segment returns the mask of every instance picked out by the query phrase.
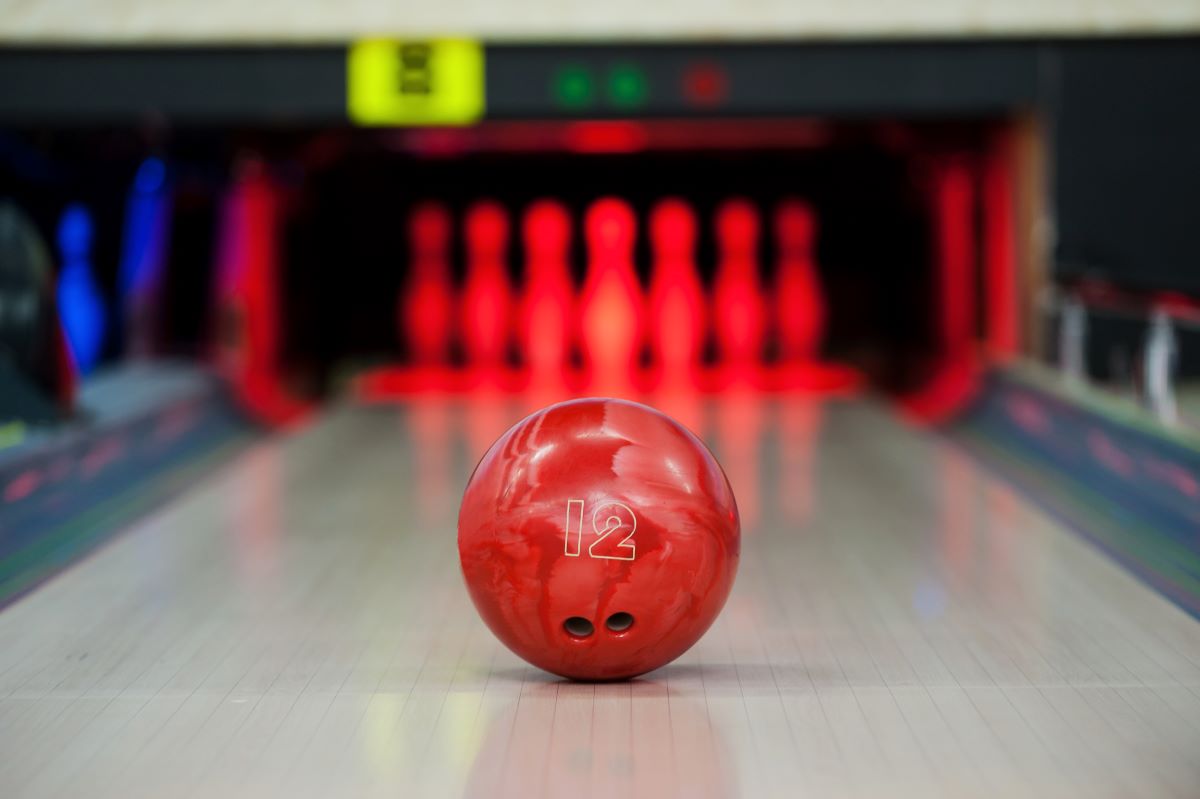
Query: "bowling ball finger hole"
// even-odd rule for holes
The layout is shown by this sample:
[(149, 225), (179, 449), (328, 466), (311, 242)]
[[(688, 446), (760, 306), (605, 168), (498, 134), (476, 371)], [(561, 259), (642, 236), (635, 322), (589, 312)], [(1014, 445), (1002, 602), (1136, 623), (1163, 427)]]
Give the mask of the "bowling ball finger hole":
[(634, 617), (630, 614), (626, 612), (618, 612), (609, 616), (606, 622), (606, 627), (611, 631), (617, 633), (626, 631), (632, 627), (634, 623)]
[(591, 621), (582, 617), (569, 617), (564, 623), (563, 628), (567, 634), (575, 638), (586, 638), (592, 635), (594, 631), (594, 627)]

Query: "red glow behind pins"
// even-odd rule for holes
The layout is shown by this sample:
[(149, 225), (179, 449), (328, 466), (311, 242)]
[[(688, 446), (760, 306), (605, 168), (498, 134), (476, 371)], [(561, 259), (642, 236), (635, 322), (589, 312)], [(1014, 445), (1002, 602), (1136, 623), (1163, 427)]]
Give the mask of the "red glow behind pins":
[(560, 403), (532, 414), (505, 433), (485, 454), (468, 483), (459, 514), (458, 539), (462, 569), (472, 599), (486, 624), (509, 649), (538, 667), (569, 678), (588, 680), (624, 679), (659, 668), (688, 650), (712, 624), (728, 597), (737, 568), (740, 544), (739, 516), (730, 486), (715, 459), (695, 436), (668, 417), (644, 405), (614, 399), (586, 399)]

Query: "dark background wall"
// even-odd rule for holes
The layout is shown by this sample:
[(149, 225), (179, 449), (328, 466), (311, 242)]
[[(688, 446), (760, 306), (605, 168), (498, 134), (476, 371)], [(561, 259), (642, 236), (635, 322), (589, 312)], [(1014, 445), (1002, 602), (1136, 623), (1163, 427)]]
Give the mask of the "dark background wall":
[[(1048, 122), (1053, 212), (1056, 223), (1055, 271), (1059, 277), (1098, 276), (1134, 288), (1200, 290), (1200, 37), (1147, 39), (858, 41), (749, 45), (508, 45), (487, 47), (487, 117), (532, 120), (606, 116), (683, 117), (807, 116), (858, 119), (873, 117), (963, 119), (997, 118), (1033, 110)], [(342, 47), (105, 48), (97, 49), (11, 48), (0, 52), (0, 127), (136, 126), (150, 119), (177, 126), (316, 127), (345, 125), (346, 52)], [(600, 75), (615, 64), (636, 65), (652, 81), (646, 104), (636, 109), (598, 106), (571, 110), (555, 103), (551, 86), (554, 74), (566, 64), (582, 65)], [(679, 91), (678, 77), (699, 61), (718, 66), (728, 75), (728, 95), (720, 107), (696, 108)]]
[(1054, 46), (1055, 57), (1044, 78), (1050, 90), (1042, 101), (1053, 123), (1053, 203), (1057, 218), (1056, 266), (1060, 277), (1099, 276), (1134, 288), (1200, 291), (1200, 43), (1193, 39), (1179, 40), (1078, 42)]

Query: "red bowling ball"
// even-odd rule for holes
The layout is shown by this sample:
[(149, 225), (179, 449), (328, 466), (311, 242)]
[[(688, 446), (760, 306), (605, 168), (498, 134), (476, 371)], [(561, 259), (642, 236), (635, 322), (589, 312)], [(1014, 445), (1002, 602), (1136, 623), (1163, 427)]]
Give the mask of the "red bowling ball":
[(516, 654), (546, 671), (578, 680), (613, 680), (633, 677), (663, 666), (689, 649), (712, 624), (728, 597), (739, 562), (740, 520), (731, 487), (716, 460), (696, 436), (667, 416), (644, 405), (617, 399), (582, 399), (560, 403), (534, 413), (507, 431), (484, 455), (467, 484), (459, 515), (458, 538), (461, 565), (471, 598), (488, 627)]

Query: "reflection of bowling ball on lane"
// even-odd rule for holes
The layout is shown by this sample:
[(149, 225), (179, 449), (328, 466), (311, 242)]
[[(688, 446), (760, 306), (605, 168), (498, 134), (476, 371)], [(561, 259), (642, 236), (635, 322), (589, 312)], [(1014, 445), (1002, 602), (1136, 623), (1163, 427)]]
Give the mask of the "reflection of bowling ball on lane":
[[(463, 795), (467, 799), (522, 799), (535, 796), (652, 797), (659, 799), (723, 799), (737, 795), (738, 772), (719, 725), (712, 723), (703, 698), (669, 691), (664, 684), (649, 680), (596, 686), (594, 696), (564, 696), (565, 688), (553, 683), (526, 686), (519, 701), (479, 718), (485, 730), (473, 760)], [(574, 714), (581, 714), (592, 723), (567, 724)]]
[(462, 567), (470, 595), (485, 622), (504, 644), (532, 664), (565, 677), (590, 680), (623, 679), (650, 671), (675, 659), (695, 643), (714, 621), (731, 589), (739, 558), (740, 526), (735, 500), (723, 471), (699, 439), (670, 418), (646, 406), (622, 400), (581, 399), (558, 404), (532, 414), (505, 433), (484, 455), (467, 485), (459, 515), (459, 547)]

